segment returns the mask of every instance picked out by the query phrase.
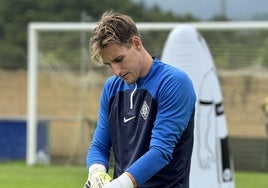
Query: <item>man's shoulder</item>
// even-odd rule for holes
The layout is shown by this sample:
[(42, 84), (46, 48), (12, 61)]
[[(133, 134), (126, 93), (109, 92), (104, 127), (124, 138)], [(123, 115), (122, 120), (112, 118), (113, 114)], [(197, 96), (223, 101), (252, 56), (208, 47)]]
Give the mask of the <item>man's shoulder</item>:
[(172, 65), (162, 61), (158, 59), (155, 59), (155, 65), (159, 67), (160, 69), (158, 70), (162, 71), (163, 74), (165, 74), (173, 76), (175, 75), (176, 76), (180, 75), (184, 76), (188, 76), (187, 75), (183, 70), (176, 67)]

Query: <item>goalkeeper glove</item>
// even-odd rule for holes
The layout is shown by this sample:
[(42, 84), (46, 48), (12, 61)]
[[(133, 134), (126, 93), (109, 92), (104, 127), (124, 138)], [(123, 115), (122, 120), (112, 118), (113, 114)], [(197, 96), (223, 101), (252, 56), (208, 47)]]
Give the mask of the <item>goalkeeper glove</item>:
[(105, 184), (106, 184), (112, 180), (112, 178), (106, 173), (101, 170), (96, 170), (94, 171), (90, 173), (89, 173), (87, 182), (86, 183), (83, 188), (103, 188)]

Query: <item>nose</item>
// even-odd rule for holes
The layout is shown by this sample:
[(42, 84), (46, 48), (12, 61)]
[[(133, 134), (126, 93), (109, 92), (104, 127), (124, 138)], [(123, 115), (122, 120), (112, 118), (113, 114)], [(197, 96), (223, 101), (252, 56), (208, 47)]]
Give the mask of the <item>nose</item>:
[(114, 63), (112, 63), (110, 67), (111, 67), (113, 74), (117, 76), (120, 76), (121, 68), (118, 64)]

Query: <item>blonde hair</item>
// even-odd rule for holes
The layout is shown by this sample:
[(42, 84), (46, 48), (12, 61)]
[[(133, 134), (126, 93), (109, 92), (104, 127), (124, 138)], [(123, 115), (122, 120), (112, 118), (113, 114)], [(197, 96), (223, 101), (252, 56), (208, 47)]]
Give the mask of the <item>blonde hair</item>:
[(90, 48), (91, 60), (94, 62), (102, 65), (103, 64), (101, 54), (102, 49), (104, 49), (108, 44), (115, 43), (121, 45), (127, 45), (127, 47), (130, 43), (130, 40), (132, 36), (140, 36), (140, 35), (135, 23), (129, 16), (118, 13), (111, 11), (106, 11), (102, 16), (96, 27), (93, 31), (92, 38), (91, 36), (89, 50)]

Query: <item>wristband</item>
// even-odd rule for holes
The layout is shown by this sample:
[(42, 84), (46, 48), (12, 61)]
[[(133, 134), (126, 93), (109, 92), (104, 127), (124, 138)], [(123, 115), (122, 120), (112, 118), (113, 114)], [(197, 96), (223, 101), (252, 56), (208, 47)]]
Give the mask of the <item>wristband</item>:
[(120, 185), (120, 188), (134, 188), (132, 181), (129, 176), (125, 173), (124, 173), (121, 175), (116, 179)]

